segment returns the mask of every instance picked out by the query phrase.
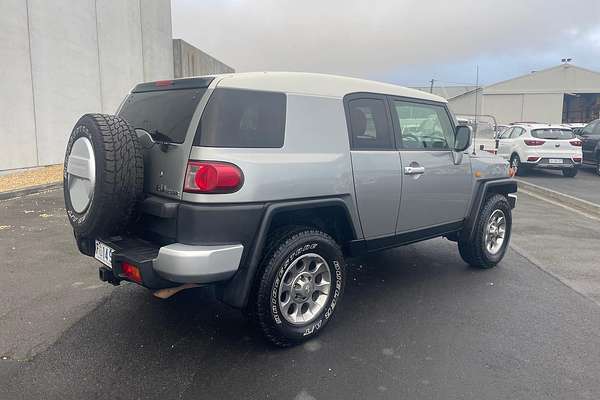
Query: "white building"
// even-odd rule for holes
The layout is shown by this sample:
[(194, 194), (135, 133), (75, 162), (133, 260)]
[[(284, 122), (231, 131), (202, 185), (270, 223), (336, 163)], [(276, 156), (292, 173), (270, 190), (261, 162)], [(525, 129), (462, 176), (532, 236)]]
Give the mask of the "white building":
[(548, 123), (586, 122), (600, 117), (600, 73), (569, 64), (562, 64), (551, 68), (533, 72), (529, 74), (493, 84), (476, 90), (472, 90), (449, 98), (449, 106), (455, 114), (474, 114), (477, 100), (477, 114), (489, 114), (495, 117), (498, 123), (507, 123), (519, 121), (526, 121)]
[(87, 112), (114, 113), (126, 93), (138, 82), (150, 80), (168, 79), (173, 77), (173, 55), (170, 0), (1, 0), (2, 8), (0, 15), (0, 117), (0, 170), (4, 170), (61, 163), (69, 134), (78, 117)]

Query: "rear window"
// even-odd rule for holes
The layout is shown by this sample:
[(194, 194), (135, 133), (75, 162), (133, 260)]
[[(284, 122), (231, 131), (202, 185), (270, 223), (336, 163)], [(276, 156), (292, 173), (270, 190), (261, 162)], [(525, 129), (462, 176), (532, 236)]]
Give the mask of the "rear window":
[(547, 129), (536, 129), (531, 131), (531, 135), (536, 138), (542, 139), (553, 140), (573, 139), (575, 136), (572, 131), (573, 130), (549, 128)]
[(155, 140), (176, 143), (183, 143), (194, 112), (206, 89), (185, 89), (132, 93), (125, 101), (120, 111), (119, 115), (135, 128), (147, 131)]
[(194, 146), (217, 147), (258, 148), (278, 148), (283, 146), (286, 114), (286, 95), (282, 93), (222, 88), (217, 88), (213, 92), (203, 113), (194, 141)]

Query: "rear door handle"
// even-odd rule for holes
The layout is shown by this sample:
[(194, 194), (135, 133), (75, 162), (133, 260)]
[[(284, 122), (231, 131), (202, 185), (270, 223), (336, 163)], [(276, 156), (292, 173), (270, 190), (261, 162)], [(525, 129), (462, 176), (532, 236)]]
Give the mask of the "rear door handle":
[(425, 172), (425, 168), (421, 166), (420, 167), (416, 167), (408, 166), (406, 167), (404, 167), (404, 174), (407, 175), (415, 175), (422, 174)]

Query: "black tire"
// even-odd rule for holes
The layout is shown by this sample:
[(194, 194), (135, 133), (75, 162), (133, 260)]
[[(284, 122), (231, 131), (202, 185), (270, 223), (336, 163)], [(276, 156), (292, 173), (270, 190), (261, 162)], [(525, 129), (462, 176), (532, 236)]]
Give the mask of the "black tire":
[[(346, 278), (345, 269), (345, 263), (341, 249), (334, 239), (322, 231), (308, 227), (294, 227), (278, 231), (278, 237), (272, 237), (272, 241), (266, 250), (257, 275), (256, 285), (247, 310), (247, 315), (253, 318), (269, 341), (279, 347), (287, 347), (310, 339), (318, 335), (332, 318), (337, 305), (342, 297)], [(284, 273), (293, 261), (309, 253), (315, 253), (324, 259), (328, 264), (331, 274), (331, 288), (322, 308), (307, 324), (292, 324), (282, 315), (283, 311), (280, 307), (278, 290), (284, 279)]]
[[(66, 151), (63, 176), (65, 205), (68, 217), (78, 241), (88, 238), (106, 237), (122, 232), (130, 222), (134, 215), (135, 207), (143, 191), (143, 161), (142, 150), (135, 130), (123, 119), (114, 115), (94, 114), (85, 114), (77, 122), (71, 134)], [(86, 209), (80, 212), (75, 211), (71, 201), (69, 187), (68, 161), (75, 141), (82, 137), (87, 138), (91, 144), (95, 160), (95, 182), (89, 203)]]
[[(464, 261), (470, 265), (477, 268), (485, 269), (493, 267), (499, 263), (504, 256), (510, 240), (512, 224), (512, 217), (510, 204), (504, 195), (494, 194), (487, 198), (483, 205), (475, 222), (474, 237), (470, 242), (467, 238), (460, 238), (458, 244), (459, 252)], [(494, 254), (490, 253), (485, 244), (485, 230), (488, 221), (495, 210), (502, 210), (506, 219), (506, 223), (504, 241), (501, 248)]]
[(568, 177), (575, 177), (577, 174), (578, 173), (578, 169), (576, 168), (566, 168), (562, 170), (563, 176)]
[(520, 176), (524, 175), (525, 169), (525, 168), (521, 162), (520, 158), (517, 154), (513, 154), (511, 157), (510, 161), (510, 165), (515, 171), (515, 175)]

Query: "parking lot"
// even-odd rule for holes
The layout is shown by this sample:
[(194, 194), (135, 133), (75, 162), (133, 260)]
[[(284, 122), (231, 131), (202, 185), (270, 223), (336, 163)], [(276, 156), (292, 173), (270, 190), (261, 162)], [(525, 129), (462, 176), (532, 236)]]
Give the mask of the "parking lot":
[(562, 174), (560, 170), (547, 170), (535, 169), (527, 171), (524, 175), (519, 177), (519, 179), (563, 193), (600, 205), (600, 177), (595, 173), (594, 168), (588, 167), (579, 168), (578, 174), (573, 178), (565, 178)]
[[(253, 398), (302, 399), (348, 398), (421, 398), (460, 399), (541, 398), (595, 399), (600, 391), (597, 373), (600, 367), (600, 278), (595, 251), (600, 233), (598, 221), (521, 194), (518, 201), (511, 251), (499, 267), (488, 271), (472, 270), (463, 263), (453, 242), (437, 239), (351, 261), (350, 277), (340, 313), (320, 338), (286, 351), (269, 346), (239, 312), (215, 301), (207, 289), (191, 289), (165, 301), (154, 299), (147, 290), (128, 283), (115, 288), (98, 282), (96, 262), (77, 253), (62, 207), (61, 189), (0, 202), (0, 268), (2, 272), (0, 314), (0, 399), (33, 398)], [(563, 178), (566, 183), (587, 178), (583, 173), (574, 180)]]

